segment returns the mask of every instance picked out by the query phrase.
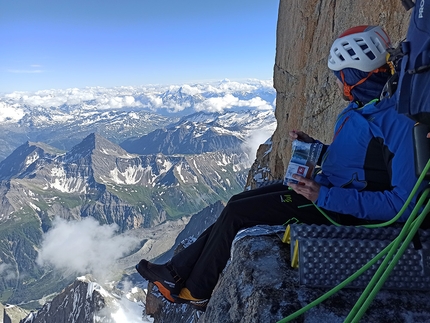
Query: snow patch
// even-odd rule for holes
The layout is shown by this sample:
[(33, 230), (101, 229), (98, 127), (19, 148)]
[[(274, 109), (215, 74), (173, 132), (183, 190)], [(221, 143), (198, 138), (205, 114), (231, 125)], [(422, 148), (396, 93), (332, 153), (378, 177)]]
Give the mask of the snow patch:
[(136, 157), (135, 156), (128, 153), (122, 154), (118, 154), (118, 152), (117, 150), (109, 149), (102, 148), (101, 150), (100, 148), (100, 152), (106, 155), (118, 157), (116, 158), (122, 158), (127, 159)]
[(38, 153), (34, 152), (36, 153), (34, 153), (27, 157), (25, 161), (25, 165), (26, 167), (30, 165), (38, 159), (39, 157)]
[(140, 165), (135, 165), (127, 167), (122, 173), (117, 167), (109, 172), (109, 177), (113, 182), (117, 184), (134, 185), (138, 183), (142, 180), (144, 174), (150, 172), (148, 173), (152, 173), (152, 169), (150, 167), (144, 168)]
[(52, 181), (49, 185), (49, 187), (60, 191), (64, 193), (86, 193), (86, 178), (82, 177), (67, 177), (66, 172), (63, 168), (59, 167), (53, 167), (51, 170)]

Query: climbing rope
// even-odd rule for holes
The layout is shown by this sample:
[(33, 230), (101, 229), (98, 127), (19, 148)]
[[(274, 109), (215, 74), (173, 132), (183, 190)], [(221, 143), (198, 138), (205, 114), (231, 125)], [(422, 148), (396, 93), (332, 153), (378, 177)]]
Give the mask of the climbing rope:
[[(426, 216), (430, 211), (430, 199), (418, 217), (417, 216), (430, 193), (430, 188), (426, 188), (422, 194), (399, 234), (393, 241), (365, 265), (349, 277), (314, 301), (299, 310), (279, 321), (276, 323), (285, 323), (290, 321), (299, 316), (320, 303), (340, 290), (357, 278), (384, 256), (386, 256), (364, 291), (343, 323), (357, 323), (367, 310), (376, 295), (383, 285), (397, 263), (412, 240)], [(363, 225), (364, 227), (371, 228), (381, 227), (389, 225), (395, 222), (404, 212), (417, 192), (430, 167), (430, 161), (429, 159), (403, 207), (394, 218), (389, 221), (383, 223), (367, 225)], [(340, 225), (333, 220), (322, 210), (316, 206), (329, 221), (335, 225)]]

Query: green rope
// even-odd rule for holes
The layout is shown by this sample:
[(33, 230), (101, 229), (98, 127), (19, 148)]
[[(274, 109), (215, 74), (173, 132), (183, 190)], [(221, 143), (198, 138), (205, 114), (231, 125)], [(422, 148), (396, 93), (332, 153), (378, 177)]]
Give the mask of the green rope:
[[(427, 214), (430, 210), (430, 200), (418, 218), (414, 220), (416, 216), (430, 192), (430, 189), (426, 189), (415, 206), (403, 227), (399, 235), (392, 242), (365, 265), (349, 277), (316, 300), (299, 310), (276, 323), (285, 323), (290, 321), (323, 301), (343, 288), (362, 274), (386, 254), (388, 254), (352, 310), (345, 321), (345, 323), (350, 322), (357, 322), (364, 314), (376, 295), (403, 254)], [(423, 170), (408, 198), (402, 208), (394, 218), (386, 222), (377, 224), (363, 225), (364, 227), (369, 228), (381, 227), (389, 225), (397, 221), (404, 212), (417, 192), (430, 167), (430, 159)], [(314, 204), (327, 219), (336, 226), (341, 226), (330, 218), (324, 211)], [(389, 261), (398, 249), (402, 239), (407, 235), (406, 239), (390, 264)]]
[[(301, 309), (297, 311), (283, 319), (276, 323), (285, 323), (290, 321), (304, 313), (313, 307), (319, 304), (343, 288), (357, 278), (372, 266), (378, 261), (393, 248), (393, 246), (398, 238), (398, 237), (393, 241), (366, 264), (349, 277), (333, 288), (324, 294), (314, 301), (310, 303)], [(430, 193), (430, 189), (428, 189), (428, 192), (423, 195), (420, 199), (412, 212), (410, 217), (414, 218), (423, 204), (425, 199), (428, 195)]]
[(297, 219), (298, 218), (293, 217), (291, 218), (284, 223), (283, 226), (286, 226), (290, 224), (297, 224), (301, 222)]
[[(416, 221), (410, 221), (410, 225), (404, 227), (396, 240), (387, 256), (376, 272), (357, 302), (344, 322), (345, 323), (358, 322), (370, 305), (374, 298), (381, 288), (396, 265), (416, 233), (430, 209), (430, 200)], [(430, 189), (427, 189), (421, 197), (419, 201), (425, 201), (430, 191)], [(410, 218), (415, 217), (415, 214), (411, 214)], [(411, 225), (413, 229), (409, 229)]]
[(329, 216), (319, 207), (313, 202), (313, 204), (320, 212), (320, 213), (324, 215), (329, 222), (336, 226), (341, 226), (341, 224), (340, 224), (335, 221)]
[(391, 246), (394, 242), (392, 242), (379, 253), (370, 261), (356, 272), (336, 286), (315, 300), (299, 310), (279, 321), (276, 323), (285, 323), (290, 321), (304, 313), (315, 306), (319, 304), (343, 288), (354, 280), (362, 274), (373, 265), (382, 257), (389, 251)]

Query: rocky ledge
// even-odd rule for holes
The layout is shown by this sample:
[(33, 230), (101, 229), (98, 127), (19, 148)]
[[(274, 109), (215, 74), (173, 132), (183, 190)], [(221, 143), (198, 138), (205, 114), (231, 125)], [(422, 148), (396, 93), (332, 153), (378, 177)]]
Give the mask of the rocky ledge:
[[(154, 323), (165, 322), (209, 323), (216, 322), (230, 323), (261, 322), (276, 322), (300, 309), (324, 294), (328, 290), (313, 288), (308, 288), (299, 285), (297, 270), (290, 267), (290, 248), (281, 242), (275, 234), (267, 236), (247, 236), (235, 242), (231, 261), (225, 270), (215, 290), (205, 313), (195, 311), (184, 305), (177, 305), (165, 303), (155, 287), (151, 295), (147, 297), (147, 313), (154, 317)], [(377, 295), (361, 322), (376, 322), (380, 323), (389, 322), (430, 322), (430, 292), (404, 291), (392, 291), (382, 290)], [(290, 322), (323, 323), (332, 323), (343, 322), (361, 295), (361, 290), (355, 289), (343, 289), (315, 307)]]

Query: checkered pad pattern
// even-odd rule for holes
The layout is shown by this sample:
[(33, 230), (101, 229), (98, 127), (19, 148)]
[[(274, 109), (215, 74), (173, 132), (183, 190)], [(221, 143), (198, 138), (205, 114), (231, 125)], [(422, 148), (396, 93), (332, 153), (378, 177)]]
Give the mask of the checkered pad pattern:
[[(353, 227), (295, 224), (290, 226), (291, 244), (291, 254), (298, 253), (298, 268), (300, 284), (312, 287), (334, 287), (353, 274), (380, 252), (392, 241), (397, 237), (401, 229), (392, 227), (371, 229), (360, 227)], [(382, 289), (407, 290), (430, 290), (430, 231), (419, 230), (419, 236), (422, 248), (417, 251), (412, 242), (402, 256), (385, 283)], [(347, 286), (351, 288), (365, 288), (382, 261), (383, 257), (363, 274)], [(294, 247), (298, 241), (298, 248)]]

